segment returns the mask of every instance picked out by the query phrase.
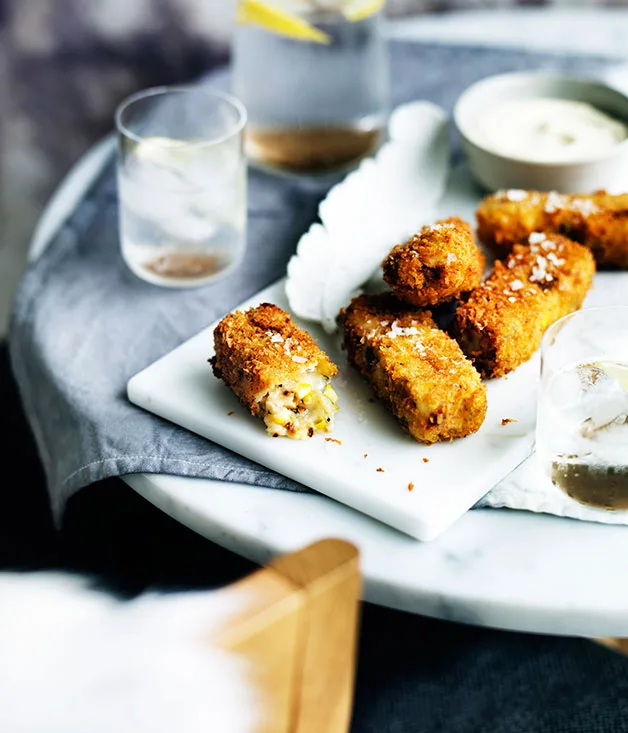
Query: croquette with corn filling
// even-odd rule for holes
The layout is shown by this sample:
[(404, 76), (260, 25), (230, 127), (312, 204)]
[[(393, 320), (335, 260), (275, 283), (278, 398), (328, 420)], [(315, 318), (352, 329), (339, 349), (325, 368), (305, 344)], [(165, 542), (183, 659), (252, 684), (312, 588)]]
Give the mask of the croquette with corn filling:
[(592, 283), (595, 272), (595, 261), (589, 249), (560, 235), (533, 232), (528, 238), (528, 245), (516, 244), (506, 261), (496, 261), (491, 275), (458, 306), (451, 331), (483, 377), (501, 377), (528, 360), (538, 348), (545, 330), (559, 318), (579, 309)]
[(456, 342), (436, 326), (429, 311), (415, 310), (402, 304), (391, 294), (360, 295), (341, 313), (340, 319), (344, 332), (344, 341), (350, 363), (361, 373), (387, 408), (391, 411), (403, 428), (416, 440), (427, 444), (464, 437), (477, 431), (483, 423), (487, 407), (486, 389), (477, 372), (464, 355)]
[(289, 314), (273, 304), (264, 303), (245, 312), (237, 311), (224, 317), (214, 330), (215, 356), (210, 360), (215, 375), (229, 386), (251, 414), (262, 419), (269, 434), (274, 437), (286, 436), (297, 439), (310, 437), (319, 432), (328, 432), (332, 429), (334, 414), (337, 409), (337, 397), (330, 380), (337, 372), (337, 368), (306, 331), (296, 326)]
[(587, 195), (573, 195), (532, 191), (506, 190), (485, 198), (477, 210), (478, 235), (481, 242), (501, 256), (511, 251), (514, 244), (524, 242), (531, 233), (539, 231), (561, 234), (590, 248), (599, 266), (628, 268), (628, 194), (612, 195), (602, 191)]
[(430, 226), (426, 226), (406, 243), (394, 247), (383, 263), (383, 278), (402, 301), (417, 306), (430, 306), (442, 303), (457, 297), (462, 293), (470, 291), (480, 283), (485, 266), (484, 257), (476, 245), (469, 225), (458, 217), (452, 217)]

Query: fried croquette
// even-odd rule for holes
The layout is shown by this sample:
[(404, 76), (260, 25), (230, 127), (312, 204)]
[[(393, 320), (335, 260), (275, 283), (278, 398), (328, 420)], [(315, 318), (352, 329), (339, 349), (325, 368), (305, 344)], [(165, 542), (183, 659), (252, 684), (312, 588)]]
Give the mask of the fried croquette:
[(529, 191), (510, 190), (500, 192), (484, 199), (476, 212), (479, 240), (501, 256), (512, 250), (513, 245), (524, 241), (533, 232), (540, 231), (561, 234), (590, 248), (599, 266), (628, 268), (628, 194), (612, 195), (602, 191), (589, 195), (570, 195)]
[(251, 414), (263, 420), (268, 433), (274, 437), (284, 436), (301, 439), (332, 430), (334, 414), (337, 408), (337, 396), (330, 381), (337, 371), (336, 367), (307, 332), (297, 327), (288, 314), (274, 304), (264, 303), (245, 312), (236, 311), (224, 317), (214, 330), (215, 356), (210, 360), (214, 374), (228, 385)]
[(402, 304), (391, 294), (360, 295), (339, 315), (344, 331), (344, 341), (349, 360), (370, 384), (379, 398), (414, 439), (427, 444), (464, 437), (477, 431), (483, 423), (487, 408), (486, 389), (474, 367), (465, 357), (457, 343), (437, 327), (429, 311), (414, 310)]
[(539, 346), (544, 332), (557, 319), (580, 308), (595, 275), (595, 261), (589, 249), (560, 235), (534, 233), (529, 236), (527, 245), (517, 244), (504, 262), (496, 261), (491, 275), (458, 306), (453, 322), (452, 333), (480, 373), (487, 378), (498, 377), (508, 373), (529, 359)]
[(458, 217), (452, 217), (430, 226), (426, 226), (406, 243), (393, 248), (383, 264), (384, 279), (401, 300), (415, 306), (430, 306), (448, 301), (470, 291), (480, 283), (485, 265), (483, 255), (475, 244), (472, 231), (469, 225)]

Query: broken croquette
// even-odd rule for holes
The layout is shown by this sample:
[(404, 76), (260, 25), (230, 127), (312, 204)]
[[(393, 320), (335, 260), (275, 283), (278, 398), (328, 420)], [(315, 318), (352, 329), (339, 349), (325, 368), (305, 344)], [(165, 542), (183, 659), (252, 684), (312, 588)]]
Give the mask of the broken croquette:
[(227, 384), (250, 413), (264, 421), (268, 433), (274, 437), (285, 436), (298, 439), (310, 437), (319, 432), (329, 432), (332, 428), (338, 399), (330, 380), (337, 373), (337, 368), (306, 331), (296, 326), (289, 314), (273, 304), (264, 303), (245, 312), (237, 311), (224, 317), (214, 330), (215, 356), (210, 360), (215, 375)]

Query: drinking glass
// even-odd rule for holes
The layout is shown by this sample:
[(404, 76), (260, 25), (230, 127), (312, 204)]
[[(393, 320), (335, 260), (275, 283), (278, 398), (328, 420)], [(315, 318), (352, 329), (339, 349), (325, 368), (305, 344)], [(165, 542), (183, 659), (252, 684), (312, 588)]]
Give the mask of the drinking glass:
[(580, 502), (609, 509), (628, 509), (628, 307), (615, 306), (586, 309), (567, 316), (553, 324), (544, 335), (541, 347), (541, 386), (538, 406), (536, 448), (541, 465), (556, 486)]
[[(254, 22), (246, 22), (248, 16), (241, 14), (234, 41), (233, 90), (247, 107), (249, 118), (245, 139), (246, 152), (252, 162), (266, 169), (303, 174), (319, 174), (347, 169), (376, 148), (382, 135), (388, 114), (389, 100), (388, 62), (385, 41), (381, 32), (382, 20), (381, 3), (368, 3), (375, 9), (364, 17), (347, 16), (347, 0), (268, 0), (271, 7), (288, 8), (292, 21), (300, 23), (302, 37), (290, 34), (288, 23), (276, 30)], [(240, 9), (246, 7), (246, 0), (240, 0)]]
[(238, 264), (244, 254), (246, 215), (246, 163), (243, 152), (243, 133), (247, 113), (241, 103), (229, 95), (203, 88), (163, 87), (146, 90), (130, 97), (120, 105), (116, 113), (118, 136), (118, 180), (121, 253), (126, 263), (137, 276), (151, 283), (168, 287), (188, 287), (201, 285), (225, 274)]

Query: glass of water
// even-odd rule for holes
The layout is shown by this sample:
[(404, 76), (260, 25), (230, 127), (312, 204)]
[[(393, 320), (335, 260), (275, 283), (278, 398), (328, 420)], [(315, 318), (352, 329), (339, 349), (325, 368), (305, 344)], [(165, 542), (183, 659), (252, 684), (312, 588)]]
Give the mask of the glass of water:
[[(367, 0), (363, 3), (352, 0), (259, 0), (256, 14), (247, 14), (248, 0), (239, 0), (239, 22), (234, 41), (233, 90), (247, 107), (249, 118), (246, 134), (246, 152), (252, 162), (264, 168), (286, 173), (319, 174), (345, 170), (373, 151), (382, 137), (389, 109), (389, 86), (387, 48), (382, 32), (382, 2)], [(267, 8), (267, 16), (260, 13), (260, 8)]]
[(118, 179), (121, 252), (126, 264), (139, 277), (154, 284), (169, 287), (188, 287), (201, 285), (225, 274), (239, 263), (244, 253), (246, 217), (246, 163), (243, 152), (243, 133), (246, 122), (246, 111), (241, 103), (229, 95), (201, 88), (164, 87), (146, 90), (130, 97), (120, 105), (116, 113), (118, 136)]
[(628, 509), (628, 307), (617, 306), (586, 309), (567, 316), (553, 324), (544, 335), (542, 346), (541, 388), (538, 406), (536, 448), (540, 463), (555, 485), (579, 502), (609, 509)]

